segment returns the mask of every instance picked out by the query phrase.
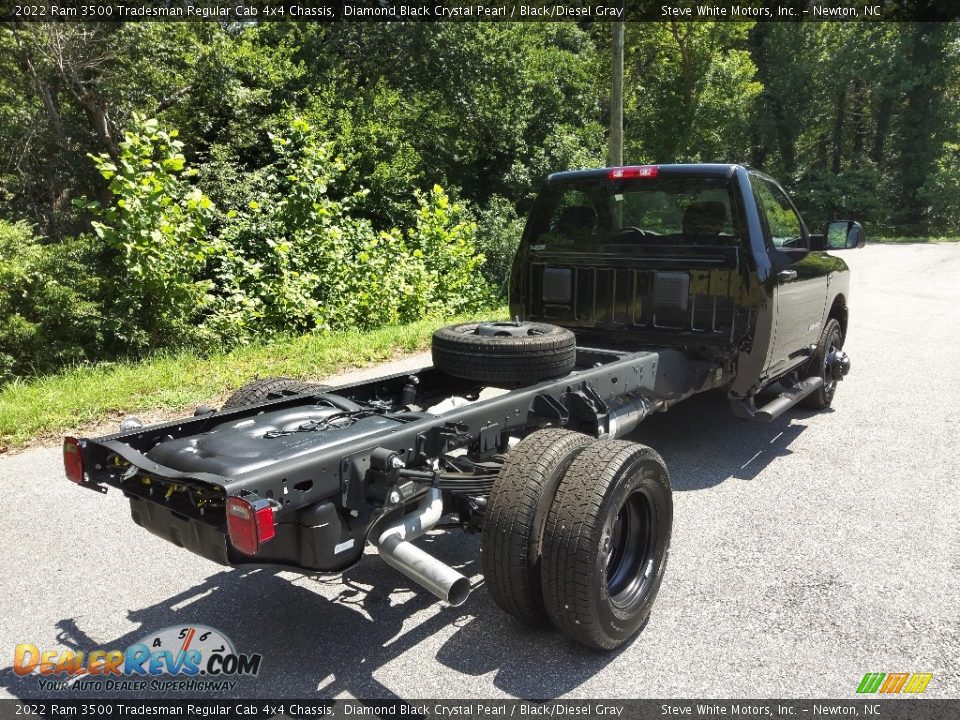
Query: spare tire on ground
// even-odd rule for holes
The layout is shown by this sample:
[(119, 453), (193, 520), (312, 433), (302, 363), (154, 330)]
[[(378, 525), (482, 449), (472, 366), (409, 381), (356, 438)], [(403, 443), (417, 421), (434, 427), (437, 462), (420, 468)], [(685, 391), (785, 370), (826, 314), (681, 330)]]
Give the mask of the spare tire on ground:
[(559, 377), (569, 373), (575, 368), (576, 350), (576, 337), (571, 331), (554, 325), (531, 322), (506, 322), (497, 322), (457, 324), (438, 329), (433, 335), (432, 354), (434, 366), (439, 370), (454, 377), (499, 386), (510, 386)]
[(310, 393), (321, 393), (330, 388), (323, 385), (282, 377), (272, 377), (252, 381), (234, 392), (223, 405), (222, 409), (227, 410), (259, 404), (286, 396)]

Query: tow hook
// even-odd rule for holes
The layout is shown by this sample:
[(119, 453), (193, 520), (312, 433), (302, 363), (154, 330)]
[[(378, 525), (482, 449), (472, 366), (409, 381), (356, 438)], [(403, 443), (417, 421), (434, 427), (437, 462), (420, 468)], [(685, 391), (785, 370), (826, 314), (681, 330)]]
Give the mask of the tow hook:
[(827, 370), (828, 378), (838, 382), (849, 373), (851, 366), (851, 361), (849, 357), (843, 350), (837, 349), (832, 352), (828, 355)]

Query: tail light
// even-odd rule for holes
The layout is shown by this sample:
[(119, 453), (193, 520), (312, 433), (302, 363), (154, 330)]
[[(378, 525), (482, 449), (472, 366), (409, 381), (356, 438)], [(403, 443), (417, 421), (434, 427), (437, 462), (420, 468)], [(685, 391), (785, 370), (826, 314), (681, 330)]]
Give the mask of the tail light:
[(65, 473), (67, 478), (74, 483), (83, 484), (85, 474), (82, 447), (81, 441), (74, 437), (65, 437), (63, 445), (63, 456)]
[(654, 165), (645, 165), (643, 166), (635, 166), (615, 167), (610, 169), (608, 173), (608, 179), (615, 180), (621, 179), (644, 178), (656, 178), (658, 175), (659, 167)]
[(254, 555), (259, 551), (260, 545), (272, 539), (275, 535), (273, 509), (270, 501), (254, 497), (250, 498), (232, 496), (227, 499), (226, 506), (227, 529), (231, 544), (239, 551), (247, 555)]

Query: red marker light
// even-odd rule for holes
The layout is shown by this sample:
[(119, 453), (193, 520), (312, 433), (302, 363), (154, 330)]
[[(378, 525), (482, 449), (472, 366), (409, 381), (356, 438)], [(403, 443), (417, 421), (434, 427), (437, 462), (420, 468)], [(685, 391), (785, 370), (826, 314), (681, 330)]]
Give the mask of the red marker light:
[(641, 178), (654, 178), (658, 176), (659, 166), (651, 165), (645, 165), (643, 166), (628, 166), (611, 168), (608, 173), (608, 179), (612, 180)]
[(259, 551), (260, 545), (272, 539), (275, 535), (273, 511), (269, 500), (257, 499), (252, 502), (242, 497), (232, 496), (227, 499), (226, 506), (227, 528), (231, 544), (239, 551), (247, 555), (254, 555)]
[(65, 437), (63, 445), (63, 458), (66, 477), (72, 482), (80, 484), (84, 482), (84, 474), (85, 476), (82, 448), (80, 440), (74, 437)]

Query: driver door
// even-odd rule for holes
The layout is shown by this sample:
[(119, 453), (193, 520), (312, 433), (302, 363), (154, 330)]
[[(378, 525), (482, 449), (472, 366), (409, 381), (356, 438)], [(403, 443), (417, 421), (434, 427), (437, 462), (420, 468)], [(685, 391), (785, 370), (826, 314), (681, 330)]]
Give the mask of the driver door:
[(774, 292), (776, 315), (774, 334), (766, 369), (768, 375), (777, 375), (804, 361), (819, 338), (825, 310), (828, 268), (819, 260), (819, 254), (810, 250), (809, 234), (799, 214), (783, 189), (769, 178), (755, 173), (751, 180), (765, 230), (767, 250), (771, 260), (775, 282)]

